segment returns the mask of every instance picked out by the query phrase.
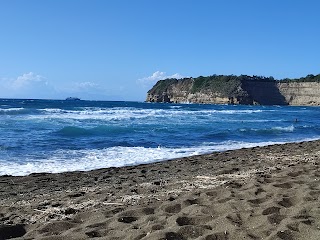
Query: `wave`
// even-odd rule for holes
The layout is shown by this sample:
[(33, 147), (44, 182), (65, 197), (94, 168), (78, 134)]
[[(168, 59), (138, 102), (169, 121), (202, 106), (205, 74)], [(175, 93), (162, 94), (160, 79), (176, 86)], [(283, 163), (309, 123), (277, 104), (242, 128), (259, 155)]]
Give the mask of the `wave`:
[(254, 110), (247, 109), (231, 110), (222, 110), (210, 109), (206, 110), (190, 109), (186, 109), (181, 106), (169, 106), (169, 109), (143, 109), (130, 107), (114, 108), (110, 108), (88, 107), (69, 110), (71, 109), (47, 108), (39, 109), (40, 114), (32, 115), (28, 117), (31, 119), (63, 119), (86, 120), (94, 120), (115, 121), (128, 120), (151, 119), (149, 118), (158, 119), (163, 119), (169, 117), (185, 118), (190, 116), (195, 117), (199, 117), (204, 118), (208, 117), (210, 118), (221, 115), (244, 114), (249, 114), (260, 113), (268, 110), (262, 110), (258, 109)]
[(295, 128), (292, 124), (291, 126), (283, 127), (278, 127), (264, 128), (260, 129), (254, 128), (242, 128), (238, 130), (241, 132), (249, 132), (264, 133), (268, 133), (285, 132), (294, 132)]
[(146, 112), (145, 110), (133, 109), (127, 109), (123, 108), (119, 109), (107, 108), (106, 109), (100, 108), (84, 108), (76, 110), (54, 109), (41, 109), (42, 115), (38, 115), (30, 116), (31, 119), (64, 119), (87, 120), (103, 120), (112, 121), (121, 120), (145, 118), (150, 116), (150, 112)]
[(53, 113), (65, 113), (69, 111), (58, 108), (46, 108), (44, 109), (39, 109), (40, 112), (48, 113), (52, 114)]
[(281, 119), (225, 119), (227, 120), (223, 120), (227, 122), (231, 122), (248, 123), (261, 123), (278, 122), (282, 122), (285, 120)]
[(245, 114), (260, 113), (264, 111), (262, 110), (216, 110), (211, 112), (215, 113), (228, 114)]
[(11, 112), (15, 112), (25, 110), (25, 108), (6, 108), (4, 109), (0, 109), (0, 112), (6, 112), (4, 113)]
[(295, 128), (292, 124), (291, 126), (285, 127), (273, 127), (272, 130), (274, 130), (284, 132), (292, 132), (296, 129)]
[[(0, 175), (7, 175), (22, 176), (37, 172), (42, 172), (55, 173), (71, 171), (87, 171), (100, 168), (119, 167), (144, 164), (162, 161), (172, 159), (220, 151), (232, 150), (236, 149), (270, 145), (275, 144), (283, 144), (286, 142), (275, 142), (271, 141), (255, 143), (251, 142), (231, 141), (226, 141), (218, 144), (209, 142), (204, 143), (200, 146), (191, 147), (173, 148), (158, 147), (156, 148), (134, 147), (114, 147), (102, 149), (82, 150), (60, 150), (53, 152), (50, 155), (48, 152), (42, 153), (42, 158), (38, 156), (33, 159), (31, 158), (27, 159), (22, 163), (3, 160), (0, 160)], [(318, 138), (312, 139), (301, 139), (296, 141), (313, 140)]]

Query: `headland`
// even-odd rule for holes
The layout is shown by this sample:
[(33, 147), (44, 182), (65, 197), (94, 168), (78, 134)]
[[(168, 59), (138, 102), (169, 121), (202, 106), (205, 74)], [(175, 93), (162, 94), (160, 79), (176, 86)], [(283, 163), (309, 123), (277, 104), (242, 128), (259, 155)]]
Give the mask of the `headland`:
[(232, 75), (214, 75), (206, 77), (201, 76), (196, 78), (172, 79), (159, 80), (147, 93), (146, 102), (153, 102), (180, 103), (195, 103), (218, 104), (233, 104), (256, 105), (275, 105), (316, 106), (320, 106), (320, 74), (318, 75), (308, 75), (305, 77), (297, 79), (287, 79), (277, 80), (272, 77), (252, 76), (242, 75), (238, 76)]

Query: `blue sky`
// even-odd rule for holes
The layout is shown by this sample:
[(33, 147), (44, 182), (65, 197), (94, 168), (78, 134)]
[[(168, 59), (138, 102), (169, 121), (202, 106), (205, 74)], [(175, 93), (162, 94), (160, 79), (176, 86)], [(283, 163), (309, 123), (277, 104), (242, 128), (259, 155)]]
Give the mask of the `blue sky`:
[(319, 74), (320, 50), (320, 20), (318, 12), (320, 8), (320, 1), (314, 0), (188, 0), (72, 0), (0, 0), (0, 98), (45, 98), (62, 99), (72, 95), (86, 99), (144, 101), (147, 91), (157, 80), (168, 77), (193, 77), (217, 74), (238, 74), (272, 76), (276, 78), (301, 77), (310, 74)]

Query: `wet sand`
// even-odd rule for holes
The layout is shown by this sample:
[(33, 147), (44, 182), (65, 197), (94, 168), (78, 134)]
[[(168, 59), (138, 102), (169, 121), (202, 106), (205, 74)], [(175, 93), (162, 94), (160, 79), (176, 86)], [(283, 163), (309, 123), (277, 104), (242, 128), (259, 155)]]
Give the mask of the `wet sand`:
[(320, 141), (306, 142), (244, 149), (184, 158), (158, 163), (130, 167), (103, 169), (86, 172), (72, 172), (57, 174), (33, 174), (22, 177), (0, 176), (0, 239), (122, 239), (197, 239), (210, 240), (233, 239), (301, 239), (316, 240), (320, 239), (320, 172), (319, 167)]

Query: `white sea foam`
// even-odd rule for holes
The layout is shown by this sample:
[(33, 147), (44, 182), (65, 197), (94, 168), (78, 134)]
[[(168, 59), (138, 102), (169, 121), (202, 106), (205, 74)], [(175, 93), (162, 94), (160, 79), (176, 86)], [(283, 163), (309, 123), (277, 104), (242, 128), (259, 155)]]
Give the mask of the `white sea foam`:
[(261, 110), (216, 110), (211, 112), (226, 114), (244, 114), (259, 113), (263, 111)]
[(289, 132), (293, 132), (295, 128), (292, 124), (291, 126), (285, 127), (276, 127), (272, 128), (272, 129), (280, 131)]
[(174, 149), (160, 148), (162, 147), (155, 148), (133, 147), (113, 147), (100, 150), (78, 150), (58, 151), (54, 153), (46, 159), (37, 159), (37, 161), (30, 159), (26, 159), (24, 163), (19, 163), (3, 161), (0, 161), (0, 175), (8, 174), (11, 175), (26, 175), (35, 172), (49, 172), (53, 173), (69, 171), (86, 170), (90, 170), (99, 168), (118, 167), (129, 165), (134, 165), (153, 162), (168, 159), (197, 154), (196, 149), (188, 148)]
[(8, 112), (19, 111), (24, 110), (24, 108), (9, 108), (5, 109), (0, 109), (0, 111), (4, 112)]
[(223, 121), (232, 122), (236, 122), (247, 123), (251, 123), (262, 122), (260, 123), (269, 122), (281, 122), (285, 120), (282, 119), (227, 119)]
[(43, 109), (39, 109), (40, 111), (50, 113), (50, 114), (53, 113), (61, 113), (66, 112), (62, 109), (56, 108), (47, 108)]
[(39, 110), (44, 114), (36, 115), (32, 115), (28, 117), (31, 119), (63, 119), (86, 120), (99, 120), (112, 121), (140, 119), (152, 118), (175, 117), (181, 118), (193, 116), (210, 117), (218, 116), (222, 114), (230, 115), (231, 114), (246, 114), (259, 113), (263, 110), (203, 110), (198, 111), (182, 109), (181, 106), (171, 106), (170, 109), (143, 109), (127, 107), (128, 108), (100, 108), (94, 107), (80, 108), (76, 110), (71, 110), (48, 108)]
[[(102, 168), (119, 167), (133, 165), (144, 164), (183, 157), (196, 155), (219, 151), (223, 151), (230, 150), (275, 144), (281, 144), (285, 142), (267, 142), (253, 143), (243, 142), (227, 141), (219, 144), (213, 143), (205, 143), (201, 146), (196, 147), (174, 148), (167, 148), (159, 147), (155, 148), (135, 147), (115, 147), (98, 150), (61, 150), (53, 153), (46, 158), (34, 160), (32, 159), (26, 159), (24, 163), (10, 162), (6, 160), (0, 160), (0, 175), (9, 175), (20, 176), (27, 175), (31, 173), (41, 172), (56, 173), (70, 171), (85, 171)], [(304, 140), (314, 140), (318, 138)]]

